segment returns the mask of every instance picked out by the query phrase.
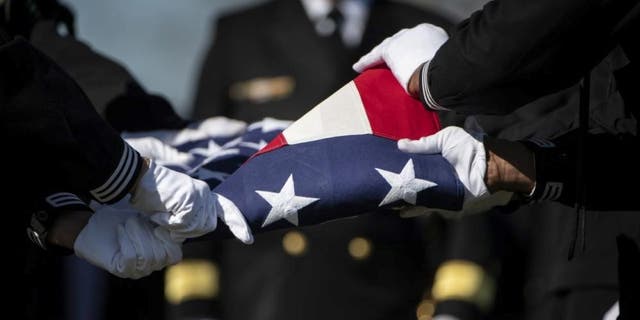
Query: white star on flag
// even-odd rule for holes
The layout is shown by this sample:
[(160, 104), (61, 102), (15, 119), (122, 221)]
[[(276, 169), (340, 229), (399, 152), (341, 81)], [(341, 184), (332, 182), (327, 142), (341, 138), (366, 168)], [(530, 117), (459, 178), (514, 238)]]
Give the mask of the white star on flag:
[(401, 172), (398, 174), (378, 168), (375, 168), (378, 172), (387, 182), (391, 186), (391, 190), (387, 194), (379, 205), (380, 206), (400, 200), (403, 200), (408, 203), (416, 205), (417, 193), (431, 187), (437, 186), (436, 183), (426, 180), (415, 178), (415, 173), (412, 159), (410, 159), (403, 168)]
[(200, 147), (189, 150), (190, 153), (195, 154), (201, 155), (206, 157), (212, 155), (221, 150), (221, 146), (220, 146), (212, 140), (211, 139), (208, 143), (207, 147)]
[(255, 191), (272, 206), (262, 226), (263, 227), (281, 219), (285, 219), (295, 225), (298, 226), (298, 210), (299, 210), (320, 199), (319, 198), (315, 198), (296, 196), (295, 193), (293, 177), (291, 173), (279, 193), (257, 190)]

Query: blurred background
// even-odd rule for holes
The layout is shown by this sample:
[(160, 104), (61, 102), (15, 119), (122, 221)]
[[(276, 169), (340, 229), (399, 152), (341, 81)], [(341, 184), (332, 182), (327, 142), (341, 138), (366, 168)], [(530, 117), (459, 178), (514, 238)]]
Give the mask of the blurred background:
[[(67, 319), (284, 320), (369, 319), (392, 320), (599, 319), (618, 299), (616, 234), (625, 233), (640, 240), (640, 214), (626, 212), (597, 214), (587, 222), (589, 250), (574, 259), (567, 260), (576, 210), (557, 204), (546, 203), (510, 209), (509, 214), (498, 210), (458, 220), (446, 220), (437, 215), (402, 220), (394, 213), (385, 212), (308, 227), (259, 234), (251, 247), (232, 241), (190, 243), (184, 246), (184, 261), (137, 281), (119, 279), (74, 257), (60, 259), (56, 268), (46, 267), (36, 306), (30, 309), (36, 319)], [(115, 0), (105, 1), (61, 0), (75, 14), (75, 38), (65, 35), (65, 25), (46, 20), (61, 13), (44, 10), (44, 18), (36, 15), (30, 41), (59, 64), (78, 82), (98, 111), (118, 132), (144, 132), (156, 130), (177, 130), (217, 115), (252, 123), (270, 117), (294, 121), (357, 75), (350, 66), (371, 48), (399, 30), (427, 22), (449, 30), (488, 1), (482, 0), (193, 0)], [(476, 123), (491, 135), (518, 141), (537, 135), (551, 139), (563, 132), (577, 113), (577, 86), (528, 104), (512, 115), (464, 118), (449, 112), (439, 114), (443, 126)], [(593, 77), (594, 87), (609, 87), (610, 64), (604, 63), (603, 77)], [(560, 125), (546, 120), (555, 107), (563, 109)], [(607, 111), (612, 124), (626, 116), (621, 107), (619, 116)], [(53, 0), (34, 0), (29, 3), (58, 3)]]
[[(96, 50), (121, 63), (150, 91), (162, 93), (171, 103), (180, 115), (188, 117), (192, 114), (192, 107), (195, 85), (206, 49), (210, 46), (215, 30), (215, 18), (222, 14), (240, 10), (267, 1), (263, 0), (190, 0), (182, 1), (160, 0), (121, 0), (99, 1), (69, 0), (65, 2), (76, 12), (76, 29), (79, 37), (92, 45)], [(412, 4), (435, 11), (452, 20), (459, 21), (483, 5), (484, 0), (407, 0), (398, 1)]]

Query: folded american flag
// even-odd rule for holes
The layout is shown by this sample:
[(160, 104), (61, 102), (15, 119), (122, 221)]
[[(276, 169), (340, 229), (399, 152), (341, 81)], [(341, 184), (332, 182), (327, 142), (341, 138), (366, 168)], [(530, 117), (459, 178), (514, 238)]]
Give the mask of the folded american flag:
[[(246, 219), (254, 233), (274, 229), (308, 225), (370, 212), (378, 209), (410, 204), (448, 210), (461, 210), (465, 191), (452, 166), (440, 155), (407, 154), (397, 150), (396, 141), (402, 138), (417, 138), (435, 133), (441, 128), (436, 114), (427, 110), (416, 100), (408, 96), (388, 69), (374, 69), (361, 74), (279, 134), (238, 169), (212, 190), (218, 194), (222, 210), (238, 210)], [(206, 170), (218, 171), (214, 160), (199, 167)], [(226, 233), (223, 225), (213, 233)]]

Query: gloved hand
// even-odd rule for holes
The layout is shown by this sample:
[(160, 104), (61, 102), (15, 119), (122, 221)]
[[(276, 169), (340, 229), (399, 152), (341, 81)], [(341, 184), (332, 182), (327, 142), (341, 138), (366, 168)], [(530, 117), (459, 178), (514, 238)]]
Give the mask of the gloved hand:
[(248, 244), (254, 242), (250, 229), (243, 216), (238, 212), (221, 212), (219, 216), (219, 207), (216, 196), (210, 190), (206, 183), (183, 174), (158, 165), (151, 161), (148, 169), (138, 183), (132, 194), (130, 202), (133, 207), (145, 213), (152, 214), (151, 219), (158, 224), (169, 230), (172, 238), (177, 241), (183, 241), (187, 238), (197, 237), (213, 231), (217, 225), (217, 217), (224, 222), (231, 221), (235, 222), (228, 224), (230, 229), (235, 236), (243, 242)]
[(176, 263), (182, 259), (181, 245), (171, 239), (168, 231), (154, 224), (146, 217), (133, 210), (119, 209), (103, 206), (93, 214), (74, 242), (74, 250), (77, 256), (120, 277), (137, 279), (145, 276), (168, 265)]
[(487, 167), (487, 159), (482, 137), (474, 137), (461, 128), (457, 127), (448, 127), (432, 135), (416, 140), (403, 139), (398, 141), (398, 148), (402, 151), (412, 153), (419, 153), (430, 154), (441, 153), (444, 158), (453, 166), (460, 180), (465, 187), (465, 202), (475, 199), (487, 196), (489, 192), (485, 183), (485, 178)]
[(408, 93), (407, 85), (411, 76), (420, 65), (428, 60), (432, 59), (436, 52), (448, 39), (447, 33), (441, 28), (431, 24), (424, 23), (416, 26), (410, 29), (404, 29), (391, 36), (375, 47), (367, 54), (360, 58), (361, 59), (352, 66), (355, 71), (360, 73), (369, 68), (385, 63), (390, 69), (398, 81)]

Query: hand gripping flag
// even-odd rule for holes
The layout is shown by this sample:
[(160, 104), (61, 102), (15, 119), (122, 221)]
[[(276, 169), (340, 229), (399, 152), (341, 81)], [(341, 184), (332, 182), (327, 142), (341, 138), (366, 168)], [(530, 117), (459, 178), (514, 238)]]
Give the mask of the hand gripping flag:
[[(218, 196), (221, 210), (232, 210), (242, 213), (254, 233), (275, 229), (314, 224), (369, 212), (384, 208), (410, 204), (455, 211), (462, 208), (465, 188), (458, 179), (452, 166), (440, 155), (407, 154), (398, 150), (396, 140), (403, 138), (415, 139), (435, 133), (441, 128), (436, 114), (426, 109), (416, 100), (407, 95), (388, 69), (373, 69), (365, 72), (333, 94), (283, 131), (213, 190)], [(225, 232), (221, 228), (213, 233)]]

